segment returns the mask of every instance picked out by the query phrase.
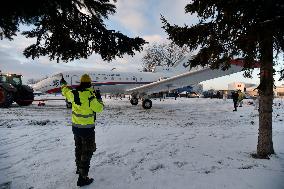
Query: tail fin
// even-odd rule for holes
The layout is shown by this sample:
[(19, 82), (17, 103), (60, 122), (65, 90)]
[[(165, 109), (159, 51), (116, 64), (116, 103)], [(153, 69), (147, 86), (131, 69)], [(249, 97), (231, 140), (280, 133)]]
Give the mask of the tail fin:
[(169, 69), (173, 72), (179, 73), (183, 73), (187, 71), (194, 71), (202, 69), (204, 69), (203, 67), (199, 66), (197, 66), (193, 68), (190, 67), (190, 62), (194, 57), (194, 55), (190, 54), (186, 54), (188, 55), (183, 56), (179, 61), (174, 64), (172, 68)]
[(157, 66), (155, 67), (154, 72), (168, 72), (172, 73), (177, 74), (183, 73), (189, 71), (193, 71), (198, 70), (202, 68), (203, 67), (199, 66), (192, 68), (190, 66), (190, 60), (192, 60), (194, 56), (195, 55), (189, 54), (188, 54), (184, 56), (171, 67)]
[(192, 59), (192, 55), (186, 55), (184, 56), (178, 61), (173, 65), (173, 68), (177, 68), (181, 66), (184, 68), (190, 67), (189, 66), (188, 60)]

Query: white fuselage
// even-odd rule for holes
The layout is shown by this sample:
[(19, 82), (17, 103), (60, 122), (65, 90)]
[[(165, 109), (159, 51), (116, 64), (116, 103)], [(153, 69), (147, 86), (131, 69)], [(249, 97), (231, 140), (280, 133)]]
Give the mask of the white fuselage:
[(67, 72), (62, 72), (54, 75), (43, 80), (35, 84), (33, 87), (35, 91), (40, 91), (44, 93), (51, 93), (60, 92), (60, 81), (62, 74), (66, 81), (68, 86), (72, 86), (73, 89), (80, 84), (80, 79), (83, 74), (89, 74), (92, 80), (92, 87), (95, 89), (99, 89), (102, 93), (119, 94), (125, 94), (128, 89), (130, 89), (147, 84), (157, 81), (160, 79), (167, 78), (176, 74), (172, 72), (128, 72), (106, 71), (98, 71), (94, 72), (90, 71), (65, 71)]

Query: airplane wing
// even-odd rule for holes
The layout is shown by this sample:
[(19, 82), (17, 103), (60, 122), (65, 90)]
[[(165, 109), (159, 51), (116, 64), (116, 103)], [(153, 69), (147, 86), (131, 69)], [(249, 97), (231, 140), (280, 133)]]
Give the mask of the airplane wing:
[(132, 94), (150, 94), (169, 91), (175, 89), (197, 84), (201, 82), (223, 76), (235, 73), (242, 71), (242, 67), (238, 65), (232, 64), (230, 68), (229, 69), (224, 71), (219, 69), (213, 70), (208, 67), (209, 68), (198, 69), (200, 70), (191, 71), (174, 76), (170, 78), (148, 84), (128, 90), (126, 91)]

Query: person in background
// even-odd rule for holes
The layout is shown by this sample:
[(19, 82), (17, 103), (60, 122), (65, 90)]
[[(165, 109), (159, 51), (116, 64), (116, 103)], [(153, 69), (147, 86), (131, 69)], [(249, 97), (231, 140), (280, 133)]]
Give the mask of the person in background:
[(223, 96), (223, 100), (226, 101), (228, 97), (228, 95), (227, 91), (224, 91)]
[(238, 103), (239, 107), (242, 107), (243, 103), (243, 100), (245, 96), (244, 93), (241, 92), (241, 90), (238, 90)]
[(258, 110), (259, 106), (259, 96), (255, 96), (253, 99), (254, 103), (253, 101), (254, 105), (254, 110)]
[(178, 92), (176, 91), (174, 91), (174, 95), (175, 99), (176, 100), (178, 96)]
[(234, 105), (234, 110), (232, 111), (237, 111), (238, 101), (238, 92), (234, 91), (232, 93), (232, 97)]
[(221, 95), (220, 91), (217, 91), (216, 98), (221, 99)]
[(77, 88), (73, 90), (67, 87), (67, 84), (63, 77), (60, 82), (61, 84), (62, 95), (67, 99), (67, 101), (72, 103), (72, 130), (74, 135), (75, 145), (75, 160), (77, 168), (76, 174), (79, 174), (77, 186), (83, 186), (91, 184), (93, 182), (93, 178), (89, 178), (88, 175), (90, 165), (90, 161), (94, 152), (96, 151), (95, 134), (95, 127), (96, 113), (102, 112), (104, 107), (101, 96), (99, 91), (94, 92), (91, 86), (91, 79), (89, 75), (85, 74), (81, 76), (80, 84)]
[(257, 91), (257, 92), (256, 96), (253, 97), (254, 109), (254, 110), (258, 110), (259, 108), (259, 97), (260, 99), (259, 93), (257, 89), (257, 88), (252, 91)]

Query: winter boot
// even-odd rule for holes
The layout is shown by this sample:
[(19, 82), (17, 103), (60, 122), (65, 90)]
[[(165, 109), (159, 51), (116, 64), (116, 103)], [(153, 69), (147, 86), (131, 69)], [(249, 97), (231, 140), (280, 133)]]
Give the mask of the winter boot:
[(85, 178), (80, 175), (79, 176), (77, 183), (77, 186), (81, 186), (79, 187), (83, 186), (88, 185), (92, 183), (94, 179), (92, 178), (85, 177)]

